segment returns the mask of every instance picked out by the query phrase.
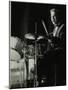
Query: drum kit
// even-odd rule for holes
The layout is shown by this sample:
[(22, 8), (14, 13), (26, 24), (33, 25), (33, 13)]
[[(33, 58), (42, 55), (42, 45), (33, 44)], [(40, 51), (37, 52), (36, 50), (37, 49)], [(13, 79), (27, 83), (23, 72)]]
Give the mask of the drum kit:
[[(26, 58), (28, 64), (28, 68), (27, 69), (29, 68), (29, 70), (26, 70), (30, 72), (29, 73), (27, 78), (30, 78), (31, 81), (31, 76), (30, 75), (34, 76), (33, 77), (32, 80), (33, 78), (33, 86), (36, 87), (38, 86), (38, 82), (37, 77), (38, 79), (37, 72), (37, 66), (38, 68), (37, 63), (38, 58), (40, 58), (44, 56), (44, 52), (45, 52), (47, 48), (46, 47), (46, 40), (44, 36), (40, 35), (39, 36), (29, 33), (27, 34), (25, 34), (25, 40), (27, 45), (23, 48), (25, 49), (21, 51), (24, 53), (24, 57)], [(32, 71), (32, 72), (31, 73), (31, 71)], [(28, 73), (28, 72), (27, 72), (27, 73)]]
[[(11, 48), (11, 52), (10, 55), (11, 53), (10, 58), (11, 56), (10, 60), (11, 58), (10, 65), (11, 66), (13, 67), (11, 68), (12, 67), (9, 68), (13, 70), (13, 69), (17, 70), (15, 69), (19, 67), (21, 75), (21, 77), (23, 77), (25, 77), (25, 79), (23, 78), (23, 80), (21, 81), (22, 78), (20, 80), (21, 86), (22, 87), (30, 87), (30, 86), (37, 87), (38, 86), (38, 82), (37, 77), (38, 79), (37, 72), (37, 58), (39, 58), (43, 57), (44, 53), (46, 49), (46, 42), (45, 37), (41, 35), (37, 36), (33, 34), (29, 33), (27, 34), (24, 35), (25, 40), (24, 38), (24, 44), (22, 50), (23, 55), (23, 59), (21, 59), (20, 55), (17, 54), (19, 54), (16, 50), (12, 49)], [(26, 85), (22, 86), (22, 82), (23, 82), (24, 85), (24, 82), (25, 81), (25, 84)], [(12, 73), (13, 78), (14, 76), (13, 75), (15, 74)], [(16, 64), (18, 67), (15, 67)], [(11, 61), (14, 60), (16, 61)], [(22, 64), (23, 65), (19, 65), (21, 64)], [(21, 61), (22, 63), (20, 63)], [(22, 66), (24, 65), (26, 66)], [(23, 67), (23, 69), (21, 68)], [(23, 70), (23, 72), (21, 71)], [(33, 82), (33, 86), (32, 84)], [(18, 59), (19, 57), (19, 60)], [(19, 61), (19, 64), (18, 63)], [(16, 74), (16, 71), (15, 72)], [(13, 81), (14, 83), (14, 80)]]
[[(35, 32), (34, 34), (30, 33), (28, 33), (24, 35), (24, 39), (23, 44), (18, 38), (14, 39), (13, 37), (10, 41), (11, 42), (10, 45), (11, 50), (10, 51), (10, 61), (11, 59), (10, 64), (10, 73), (11, 71), (10, 75), (11, 81), (9, 82), (12, 82), (11, 85), (13, 82), (14, 82), (14, 85), (16, 82), (15, 80), (15, 83), (14, 80), (16, 76), (17, 75), (19, 76), (19, 73), (20, 75), (20, 77), (19, 77), (20, 79), (16, 78), (18, 79), (17, 81), (19, 80), (21, 88), (22, 87), (37, 87), (39, 86), (38, 75), (38, 70), (37, 72), (39, 65), (38, 67), (38, 63), (42, 57), (43, 59), (46, 52), (47, 54), (48, 48), (48, 44), (49, 40), (48, 42), (49, 39), (46, 37), (42, 35), (38, 35), (37, 32), (37, 23), (35, 23)], [(47, 80), (46, 76), (43, 76), (41, 82), (41, 83), (45, 84), (43, 83), (46, 82), (46, 78)], [(19, 53), (17, 49), (16, 51), (16, 47), (18, 49), (20, 47), (19, 51), (20, 49), (23, 55), (23, 58), (21, 58), (20, 51)], [(42, 22), (43, 25), (47, 34), (48, 37), (48, 33), (45, 24), (44, 26), (44, 22)], [(52, 44), (50, 43), (49, 43), (50, 45)], [(12, 81), (12, 77), (13, 79), (13, 81)], [(20, 73), (18, 72), (20, 71)], [(14, 76), (15, 74), (15, 77)]]
[[(44, 52), (47, 48), (46, 47), (46, 43), (47, 41), (44, 36), (41, 35), (37, 36), (34, 35), (30, 33), (26, 34), (25, 35), (25, 39), (27, 46), (26, 48), (28, 49), (26, 51), (30, 52), (28, 53), (34, 56), (36, 54), (38, 56), (42, 56), (44, 53)], [(36, 53), (35, 52), (35, 46), (36, 48)], [(43, 49), (44, 49), (44, 50), (43, 51)], [(30, 56), (30, 55), (29, 54), (29, 56)]]

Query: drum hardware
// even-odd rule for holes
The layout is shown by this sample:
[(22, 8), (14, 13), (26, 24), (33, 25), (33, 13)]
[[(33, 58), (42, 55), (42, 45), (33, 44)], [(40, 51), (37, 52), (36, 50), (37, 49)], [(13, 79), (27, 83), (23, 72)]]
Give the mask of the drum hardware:
[[(34, 87), (37, 87), (37, 21), (35, 24), (35, 35), (31, 34), (32, 33), (25, 34), (25, 39), (32, 40), (34, 41), (35, 45), (34, 52), (35, 50), (34, 61), (34, 69), (35, 67), (34, 74)], [(27, 51), (29, 51), (30, 55), (31, 54), (33, 53), (30, 53), (31, 51), (31, 49)], [(24, 53), (24, 56), (25, 56), (26, 53)], [(32, 47), (27, 47), (30, 48)], [(39, 39), (39, 38), (38, 37), (38, 39)], [(25, 58), (26, 57), (24, 57), (24, 58)]]
[(34, 87), (37, 87), (37, 22), (35, 22), (35, 37), (36, 35), (35, 40), (35, 52), (34, 65), (35, 70), (34, 75)]
[[(48, 41), (48, 39), (45, 37), (41, 35), (37, 35), (37, 22), (35, 22), (35, 34), (27, 33), (27, 34), (26, 33), (24, 37), (25, 37), (26, 41), (27, 42), (27, 39), (29, 42), (31, 42), (31, 45), (27, 43), (28, 45), (27, 45), (27, 49), (26, 52), (24, 53), (25, 54), (25, 59), (27, 55), (27, 59), (30, 59), (32, 57), (32, 58), (34, 58), (34, 68), (35, 70), (34, 70), (34, 87), (37, 87), (38, 86), (38, 81), (37, 78), (39, 77), (37, 76), (37, 60), (39, 57), (41, 58), (43, 57), (43, 54), (42, 53), (44, 53), (44, 51), (42, 50), (42, 47), (45, 47), (45, 45), (44, 44), (46, 44), (46, 41)], [(32, 42), (35, 44), (33, 45), (34, 51), (32, 51), (32, 46), (31, 45), (32, 45)], [(33, 54), (34, 57), (31, 56)], [(33, 54), (33, 52), (35, 53)], [(45, 43), (43, 44), (43, 43)], [(42, 51), (41, 50), (42, 50)], [(30, 53), (31, 52), (31, 53)], [(30, 56), (31, 56), (31, 57)], [(28, 73), (27, 74), (28, 74)]]
[[(33, 44), (33, 47), (34, 49), (33, 52), (31, 54), (35, 52), (35, 41), (36, 41), (37, 45), (36, 47), (37, 47), (37, 57), (38, 55), (41, 56), (42, 53), (41, 51), (42, 50), (42, 45), (44, 48), (46, 41), (45, 37), (41, 35), (36, 35), (37, 36), (34, 35), (29, 33), (24, 35), (27, 36), (27, 38), (25, 37), (25, 39), (28, 39), (26, 41), (29, 40), (31, 42), (31, 45), (27, 45), (27, 51), (29, 47), (29, 50), (31, 50), (31, 46)], [(31, 38), (29, 38), (29, 35), (30, 35), (30, 37), (32, 37), (32, 39)], [(28, 57), (29, 57), (29, 54), (30, 52), (28, 53)], [(33, 56), (35, 55), (33, 54)], [(36, 37), (36, 40), (35, 40)], [(32, 43), (32, 42), (34, 42)], [(28, 42), (27, 42), (28, 43)], [(34, 44), (33, 43), (34, 43)], [(43, 43), (44, 43), (44, 44)], [(44, 46), (43, 45), (44, 45)], [(40, 55), (39, 54), (40, 54)]]
[[(37, 77), (38, 79), (37, 72), (37, 61), (38, 57), (42, 58), (43, 57), (40, 47), (41, 49), (41, 45), (39, 44), (38, 46), (39, 40), (42, 40), (44, 38), (41, 38), (41, 36), (37, 39), (35, 36), (35, 40), (33, 40), (35, 44), (35, 46), (29, 45), (27, 45), (27, 50), (25, 47), (24, 53), (25, 57), (27, 60), (28, 63), (29, 59), (34, 59), (34, 71), (33, 76), (34, 74), (33, 78), (34, 76), (34, 85), (32, 86), (37, 87), (38, 86), (38, 82)], [(29, 75), (27, 71), (28, 77), (27, 75), (27, 80)], [(33, 51), (31, 50), (34, 49)], [(31, 79), (30, 82), (32, 81)], [(35, 34), (36, 34), (36, 33), (35, 32)], [(28, 37), (28, 39), (29, 39), (29, 38)], [(30, 41), (31, 41), (31, 40), (30, 39)], [(22, 49), (22, 51), (23, 51), (23, 50)], [(27, 67), (27, 66), (26, 65), (26, 67)], [(28, 67), (29, 67), (29, 66), (28, 65)]]

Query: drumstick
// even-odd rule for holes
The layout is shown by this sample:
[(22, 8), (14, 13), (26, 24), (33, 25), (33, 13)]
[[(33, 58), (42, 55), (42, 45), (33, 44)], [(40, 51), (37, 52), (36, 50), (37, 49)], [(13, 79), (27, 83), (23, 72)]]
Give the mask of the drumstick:
[(45, 24), (43, 20), (42, 19), (42, 24), (46, 32), (47, 36), (49, 35)]

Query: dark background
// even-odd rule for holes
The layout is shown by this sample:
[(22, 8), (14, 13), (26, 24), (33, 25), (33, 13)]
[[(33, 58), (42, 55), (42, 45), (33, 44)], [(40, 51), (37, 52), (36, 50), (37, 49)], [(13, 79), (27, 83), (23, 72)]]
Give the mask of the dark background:
[[(11, 36), (15, 36), (21, 38), (19, 39), (23, 40), (26, 33), (30, 33), (35, 34), (35, 23), (37, 23), (37, 34), (40, 35), (40, 34), (43, 35), (45, 34), (45, 31), (43, 26), (41, 22), (41, 20), (44, 20), (45, 23), (47, 28), (48, 32), (50, 32), (53, 26), (52, 25), (50, 18), (50, 9), (55, 8), (60, 10), (60, 13), (59, 14), (61, 22), (65, 24), (65, 28), (66, 26), (66, 5), (49, 4), (33, 3), (17, 2), (16, 2), (11, 2)], [(38, 68), (39, 80), (41, 80), (41, 76), (46, 75), (47, 79), (48, 86), (52, 85), (50, 86), (54, 85), (55, 81), (55, 71), (56, 73), (56, 81), (57, 85), (65, 85), (66, 83), (66, 37), (65, 39), (65, 47), (63, 52), (61, 52), (61, 50), (58, 52), (56, 52), (52, 51), (54, 52), (45, 53), (44, 57), (41, 60), (40, 58), (36, 61), (38, 61), (38, 66), (37, 64)], [(65, 37), (66, 35), (66, 28), (65, 30)], [(45, 71), (44, 69), (45, 67)]]
[(50, 19), (50, 12), (49, 12), (51, 8), (56, 8), (60, 10), (61, 11), (61, 15), (60, 15), (62, 19), (63, 17), (62, 22), (64, 22), (65, 24), (66, 20), (65, 22), (66, 18), (66, 5), (62, 5), (52, 4), (48, 4), (34, 3), (30, 3), (26, 2), (28, 3), (22, 2), (13, 2), (12, 0), (11, 5), (11, 34), (12, 36), (16, 36), (22, 39), (23, 39), (25, 34), (28, 33), (35, 33), (35, 23), (37, 23), (37, 33), (40, 34), (45, 34), (45, 31), (43, 26), (41, 22), (41, 20), (44, 20), (47, 28), (49, 32), (51, 25), (52, 27)]

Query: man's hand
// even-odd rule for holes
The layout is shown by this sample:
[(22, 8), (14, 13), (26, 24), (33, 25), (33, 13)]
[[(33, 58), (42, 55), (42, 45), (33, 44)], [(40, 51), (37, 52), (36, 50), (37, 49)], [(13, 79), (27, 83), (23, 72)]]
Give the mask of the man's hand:
[(48, 41), (51, 47), (54, 48), (54, 45), (51, 39), (48, 39)]

